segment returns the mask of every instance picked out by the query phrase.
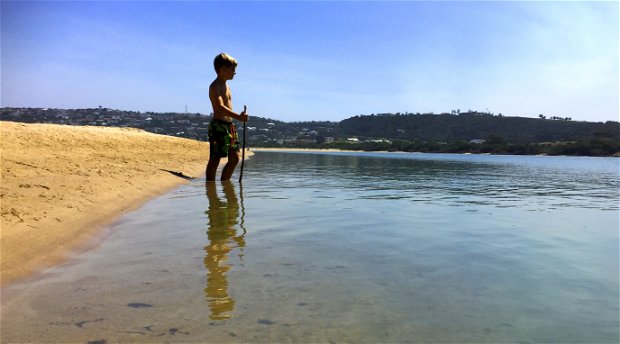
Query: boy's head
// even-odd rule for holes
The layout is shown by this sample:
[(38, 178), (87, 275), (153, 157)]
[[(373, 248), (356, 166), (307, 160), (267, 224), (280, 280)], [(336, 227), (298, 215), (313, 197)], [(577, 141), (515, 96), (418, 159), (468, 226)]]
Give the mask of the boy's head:
[(229, 67), (227, 68), (236, 67), (237, 65), (237, 61), (231, 56), (225, 53), (221, 53), (215, 57), (214, 62), (214, 68), (217, 74), (220, 70), (223, 67)]

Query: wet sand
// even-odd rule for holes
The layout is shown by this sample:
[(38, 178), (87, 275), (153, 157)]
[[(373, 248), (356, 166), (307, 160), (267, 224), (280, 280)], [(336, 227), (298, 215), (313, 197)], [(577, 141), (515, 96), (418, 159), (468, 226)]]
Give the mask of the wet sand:
[(0, 188), (1, 216), (0, 242), (1, 246), (0, 282), (4, 286), (8, 283), (31, 275), (35, 272), (62, 262), (69, 258), (72, 252), (84, 250), (96, 245), (96, 238), (101, 238), (101, 229), (120, 215), (141, 205), (147, 200), (188, 181), (163, 170), (181, 172), (186, 176), (198, 177), (203, 175), (209, 152), (209, 143), (154, 134), (131, 128), (81, 127), (46, 124), (28, 124), (8, 122), (0, 122), (1, 138), (1, 184)]

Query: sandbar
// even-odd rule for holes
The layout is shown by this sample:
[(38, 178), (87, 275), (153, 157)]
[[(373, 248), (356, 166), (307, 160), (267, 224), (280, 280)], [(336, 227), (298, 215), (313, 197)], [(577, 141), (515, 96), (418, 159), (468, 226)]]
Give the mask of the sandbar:
[(1, 174), (0, 195), (1, 220), (0, 233), (0, 284), (5, 285), (62, 262), (71, 257), (71, 253), (92, 247), (102, 228), (124, 213), (138, 207), (146, 201), (188, 181), (164, 170), (179, 172), (186, 176), (197, 177), (203, 176), (209, 155), (209, 144), (205, 142), (154, 134), (139, 129), (16, 123), (3, 121), (0, 125)]

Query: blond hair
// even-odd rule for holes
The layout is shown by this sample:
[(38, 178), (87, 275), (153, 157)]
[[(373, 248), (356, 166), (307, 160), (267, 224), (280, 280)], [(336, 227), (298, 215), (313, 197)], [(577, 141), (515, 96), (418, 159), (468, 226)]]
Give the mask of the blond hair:
[(213, 63), (214, 63), (214, 68), (217, 74), (218, 71), (219, 73), (220, 68), (225, 67), (236, 67), (237, 65), (237, 61), (231, 56), (225, 53), (220, 53), (220, 54), (216, 56)]

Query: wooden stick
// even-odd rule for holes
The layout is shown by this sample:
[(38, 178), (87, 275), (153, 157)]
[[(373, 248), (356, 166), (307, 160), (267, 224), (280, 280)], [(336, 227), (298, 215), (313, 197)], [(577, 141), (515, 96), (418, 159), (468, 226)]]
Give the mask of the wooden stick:
[[(240, 183), (242, 182), (243, 174), (244, 162), (245, 158), (246, 140), (246, 122), (243, 122), (243, 135), (242, 154), (242, 160), (240, 169), (239, 182)], [(246, 108), (244, 105), (244, 113)]]

